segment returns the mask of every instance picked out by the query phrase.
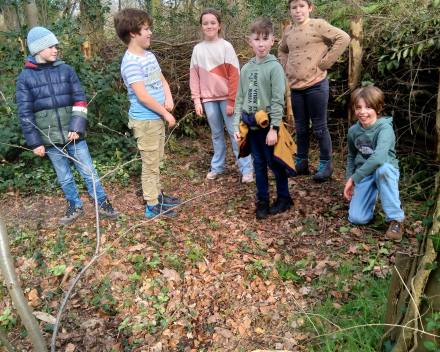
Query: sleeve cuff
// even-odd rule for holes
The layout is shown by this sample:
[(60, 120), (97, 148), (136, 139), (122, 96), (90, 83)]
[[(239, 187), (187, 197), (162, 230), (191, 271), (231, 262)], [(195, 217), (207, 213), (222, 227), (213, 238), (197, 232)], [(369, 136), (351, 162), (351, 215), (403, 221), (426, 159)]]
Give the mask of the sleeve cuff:
[(363, 177), (361, 177), (358, 173), (354, 173), (354, 174), (350, 176), (354, 183), (358, 183), (362, 181)]
[(201, 104), (201, 99), (200, 98), (196, 98), (195, 100), (194, 98), (194, 104)]
[(235, 105), (235, 100), (233, 100), (229, 99), (227, 103), (227, 107), (228, 106), (234, 107)]

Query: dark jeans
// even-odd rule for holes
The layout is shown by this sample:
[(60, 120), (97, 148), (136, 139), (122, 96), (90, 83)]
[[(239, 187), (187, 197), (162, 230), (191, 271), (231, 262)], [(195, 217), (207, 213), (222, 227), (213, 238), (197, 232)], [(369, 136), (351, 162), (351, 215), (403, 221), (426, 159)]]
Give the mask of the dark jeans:
[(312, 127), (318, 141), (320, 152), (320, 160), (331, 160), (332, 156), (332, 148), (331, 139), (327, 125), (327, 109), (329, 93), (329, 84), (326, 77), (324, 80), (304, 90), (297, 90), (291, 89), (291, 101), (295, 124), (297, 139), (297, 157), (303, 159), (307, 159), (310, 145), (309, 127), (310, 119), (312, 122)]
[(257, 198), (261, 200), (269, 200), (269, 195), (268, 190), (269, 186), (268, 182), (267, 165), (272, 170), (275, 176), (277, 187), (277, 195), (285, 198), (290, 197), (287, 174), (285, 168), (280, 164), (275, 161), (273, 157), (274, 153), (274, 146), (268, 146), (266, 143), (266, 137), (270, 127), (267, 128), (256, 130), (249, 129), (247, 137), (251, 146), (251, 150), (254, 160), (254, 167), (256, 178), (257, 194)]

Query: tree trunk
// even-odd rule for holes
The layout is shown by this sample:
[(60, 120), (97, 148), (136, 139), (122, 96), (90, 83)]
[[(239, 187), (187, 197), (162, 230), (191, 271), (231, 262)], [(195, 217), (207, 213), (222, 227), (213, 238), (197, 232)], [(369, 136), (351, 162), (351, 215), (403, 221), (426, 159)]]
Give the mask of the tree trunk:
[[(357, 86), (362, 66), (363, 46), (362, 48), (363, 36), (363, 24), (362, 17), (358, 16), (352, 16), (350, 23), (350, 39), (351, 37), (349, 48), (349, 68), (348, 83), (349, 89), (353, 91)], [(356, 122), (356, 118), (352, 114), (350, 107), (349, 109), (349, 127)]]
[(437, 99), (437, 103), (436, 122), (436, 148), (436, 160), (439, 160), (440, 152), (440, 67), (439, 69), (439, 82)]
[(24, 2), (24, 6), (25, 14), (28, 24), (28, 28), (31, 29), (38, 26), (38, 13), (36, 5), (34, 0), (25, 0)]
[[(286, 118), (286, 122), (287, 122), (289, 126), (288, 130), (291, 131), (294, 129), (294, 119), (291, 102), (291, 97), (290, 88), (287, 84), (286, 89), (285, 98)], [(291, 25), (291, 21), (287, 19), (282, 19), (280, 25), (281, 30), (280, 37), (281, 38), (282, 38), (285, 28), (289, 25)]]
[(29, 335), (31, 341), (34, 346), (36, 352), (47, 352), (47, 345), (40, 330), (39, 325), (30, 308), (22, 290), (15, 271), (14, 262), (10, 250), (9, 239), (4, 221), (0, 213), (0, 268), (7, 288), (11, 297), (13, 303)]
[[(420, 243), (417, 255), (411, 258), (403, 254), (396, 256), (395, 266), (393, 270), (389, 292), (385, 323), (400, 325), (385, 329), (381, 342), (381, 347), (385, 341), (397, 342), (391, 352), (420, 352), (428, 351), (423, 342), (430, 341), (440, 347), (439, 339), (417, 331), (402, 328), (404, 326), (437, 335), (440, 335), (440, 329), (434, 328), (427, 330), (427, 318), (432, 319), (432, 313), (440, 311), (440, 301), (438, 297), (440, 290), (440, 266), (435, 269), (426, 269), (428, 265), (440, 260), (438, 250), (440, 245), (428, 236), (438, 236), (440, 229), (440, 189), (438, 185), (440, 181), (440, 175), (436, 181), (437, 186), (436, 197), (436, 204), (432, 209), (429, 216), (433, 221), (431, 227), (425, 231), (422, 242)], [(411, 292), (407, 292), (406, 286)]]

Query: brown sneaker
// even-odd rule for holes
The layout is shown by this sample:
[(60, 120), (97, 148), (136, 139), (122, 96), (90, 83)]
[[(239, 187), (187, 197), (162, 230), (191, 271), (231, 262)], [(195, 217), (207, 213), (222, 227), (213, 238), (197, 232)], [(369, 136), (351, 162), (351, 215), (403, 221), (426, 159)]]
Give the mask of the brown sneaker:
[(389, 239), (399, 242), (401, 241), (403, 233), (403, 220), (391, 220), (389, 228), (385, 236)]

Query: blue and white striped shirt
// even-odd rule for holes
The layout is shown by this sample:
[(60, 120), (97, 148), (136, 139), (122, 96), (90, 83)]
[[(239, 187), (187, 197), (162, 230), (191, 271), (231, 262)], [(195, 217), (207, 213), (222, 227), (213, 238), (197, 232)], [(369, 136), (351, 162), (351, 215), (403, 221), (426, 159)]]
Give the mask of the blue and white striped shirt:
[(160, 75), (161, 70), (157, 60), (154, 54), (148, 51), (144, 50), (146, 57), (143, 57), (135, 55), (126, 51), (121, 64), (121, 74), (128, 91), (128, 94), (131, 105), (129, 111), (129, 116), (136, 120), (160, 119), (162, 116), (145, 106), (137, 97), (130, 85), (133, 83), (143, 81), (147, 91), (156, 101), (162, 105), (165, 100), (165, 96), (163, 86)]

